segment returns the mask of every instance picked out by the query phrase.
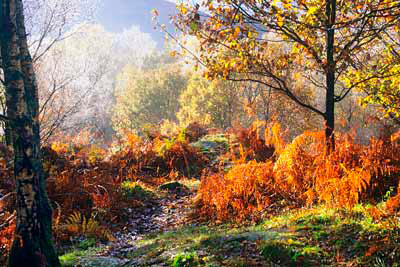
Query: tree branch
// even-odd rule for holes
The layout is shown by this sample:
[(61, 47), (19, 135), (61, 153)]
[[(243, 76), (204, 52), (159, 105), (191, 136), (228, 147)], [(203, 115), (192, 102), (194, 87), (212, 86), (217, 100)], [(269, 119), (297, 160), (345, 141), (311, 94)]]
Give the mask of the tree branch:
[(8, 122), (9, 121), (11, 120), (9, 118), (5, 116), (0, 114), (0, 120)]
[(262, 81), (250, 78), (227, 78), (232, 81), (245, 82), (253, 82), (262, 84), (268, 87), (277, 91), (279, 91), (283, 94), (287, 96), (299, 105), (312, 111), (323, 117), (325, 117), (325, 113), (310, 105), (303, 102), (289, 90), (280, 88), (277, 87)]
[(12, 223), (10, 222), (16, 218), (16, 213), (14, 210), (14, 213), (6, 219), (4, 223), (0, 225), (0, 231), (4, 228), (8, 226), (10, 225), (8, 224)]

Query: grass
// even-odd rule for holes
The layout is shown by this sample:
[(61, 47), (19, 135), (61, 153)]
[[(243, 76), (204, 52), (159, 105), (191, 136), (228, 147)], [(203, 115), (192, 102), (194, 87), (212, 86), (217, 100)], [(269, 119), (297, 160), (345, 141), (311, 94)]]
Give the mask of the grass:
[[(240, 255), (243, 250), (245, 241), (249, 238), (243, 234), (246, 228), (242, 229), (235, 228), (231, 225), (226, 225), (210, 227), (204, 225), (202, 226), (189, 226), (173, 231), (162, 233), (155, 233), (145, 236), (142, 240), (137, 243), (137, 247), (134, 252), (126, 256), (134, 259), (141, 256), (143, 262), (150, 260), (156, 255), (164, 262), (168, 262), (171, 266), (175, 266), (189, 255), (190, 256), (191, 266), (224, 266), (223, 262), (230, 261), (229, 266), (247, 266), (240, 263), (247, 260)], [(257, 236), (254, 240), (262, 237)], [(229, 258), (224, 256), (229, 254)], [(145, 262), (142, 266), (147, 266)]]
[(82, 248), (80, 248), (79, 244), (77, 247), (73, 248), (67, 253), (58, 257), (63, 267), (72, 267), (77, 266), (81, 258), (85, 258), (94, 256), (95, 255), (100, 252), (103, 248), (98, 248), (92, 247)]
[[(258, 225), (250, 226), (238, 226), (230, 224), (216, 225), (196, 225), (188, 226), (172, 231), (147, 234), (135, 243), (135, 247), (129, 253), (122, 253), (118, 257), (128, 259), (135, 266), (150, 266), (161, 263), (176, 267), (191, 266), (206, 266), (210, 267), (225, 266), (239, 267), (244, 266), (273, 266), (277, 264), (283, 266), (337, 266), (341, 265), (362, 266), (399, 266), (400, 258), (400, 234), (398, 218), (390, 218), (375, 222), (368, 212), (368, 206), (359, 205), (351, 212), (343, 210), (333, 209), (322, 206), (297, 210), (269, 218)], [(63, 261), (71, 261), (80, 254), (69, 254), (63, 256)]]
[(359, 266), (368, 266), (377, 260), (391, 266), (400, 260), (400, 251), (396, 248), (400, 247), (400, 234), (395, 225), (389, 227), (386, 221), (375, 222), (369, 215), (365, 206), (358, 206), (351, 212), (321, 207), (303, 209), (273, 217), (257, 226), (241, 227), (237, 228), (232, 225), (210, 226), (195, 226), (182, 228), (176, 231), (149, 235), (144, 238), (139, 245), (142, 249), (138, 254), (132, 256), (151, 254), (154, 250), (162, 251), (163, 261), (171, 262), (175, 256), (184, 253), (195, 253), (205, 260), (202, 266), (266, 266), (273, 263), (285, 266), (336, 266), (344, 262), (355, 264)]
[(198, 141), (191, 144), (192, 145), (208, 156), (212, 161), (215, 161), (218, 157), (220, 155), (227, 151), (229, 148), (229, 142), (227, 137), (223, 134), (218, 134), (216, 135), (207, 135), (203, 137), (199, 140)]
[[(400, 251), (397, 249), (400, 245), (400, 238), (399, 223), (395, 224), (388, 222), (394, 218), (375, 222), (368, 212), (368, 206), (357, 205), (351, 212), (341, 210), (329, 209), (323, 206), (311, 209), (304, 209), (272, 218), (264, 223), (265, 227), (270, 230), (283, 229), (289, 229), (290, 239), (303, 242), (303, 245), (295, 251), (301, 249), (304, 256), (317, 249), (318, 253), (312, 257), (317, 258), (321, 265), (334, 266), (344, 262), (355, 264), (355, 266), (371, 266), (378, 256), (381, 262), (385, 262), (386, 266), (391, 266), (397, 262), (400, 262)], [(306, 248), (312, 246), (312, 250)]]

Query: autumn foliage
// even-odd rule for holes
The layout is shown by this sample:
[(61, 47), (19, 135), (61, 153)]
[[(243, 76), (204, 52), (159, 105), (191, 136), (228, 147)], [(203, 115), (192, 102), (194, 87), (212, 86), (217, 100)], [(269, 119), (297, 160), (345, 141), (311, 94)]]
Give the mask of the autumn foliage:
[[(184, 131), (169, 137), (158, 134), (146, 139), (131, 133), (105, 150), (94, 145), (54, 143), (51, 147), (45, 147), (42, 152), (45, 170), (48, 174), (48, 192), (54, 208), (54, 234), (57, 242), (64, 242), (75, 236), (92, 236), (105, 240), (113, 240), (112, 228), (124, 224), (131, 211), (145, 208), (152, 203), (151, 196), (143, 199), (143, 195), (127, 194), (126, 190), (137, 185), (155, 187), (168, 180), (183, 177), (196, 177), (202, 179), (195, 202), (196, 208), (194, 213), (202, 219), (211, 219), (217, 221), (234, 220), (238, 222), (255, 221), (285, 209), (317, 204), (350, 209), (359, 203), (376, 203), (386, 200), (385, 210), (371, 209), (371, 216), (379, 218), (398, 213), (400, 209), (399, 163), (400, 145), (396, 134), (385, 139), (371, 139), (369, 144), (360, 144), (355, 141), (352, 134), (337, 134), (336, 151), (327, 154), (324, 134), (320, 132), (306, 132), (291, 141), (287, 141), (286, 132), (277, 124), (254, 123), (251, 127), (232, 129), (227, 134), (229, 145), (226, 154), (220, 154), (221, 164), (215, 166), (208, 157), (190, 143), (205, 134), (199, 125), (192, 126), (187, 135)], [(14, 197), (12, 193), (14, 186), (12, 180), (4, 177), (12, 177), (9, 154), (4, 147), (0, 160), (1, 193), (8, 196), (1, 200), (0, 229), (1, 250), (4, 256), (9, 248), (15, 224), (13, 213)]]
[(151, 185), (156, 185), (168, 179), (170, 173), (177, 173), (182, 176), (188, 173), (195, 175), (195, 169), (190, 166), (202, 166), (207, 161), (197, 150), (186, 142), (177, 140), (163, 140), (158, 137), (153, 140), (145, 140), (133, 134), (127, 136), (125, 142), (113, 146), (108, 150), (101, 149), (94, 146), (80, 147), (70, 150), (54, 144), (52, 149), (47, 148), (45, 155), (45, 166), (51, 177), (48, 181), (49, 195), (52, 200), (60, 204), (64, 213), (69, 214), (77, 210), (82, 212), (85, 216), (90, 216), (90, 212), (96, 212), (103, 221), (119, 223), (124, 219), (124, 209), (143, 206), (142, 199), (126, 198), (124, 189), (120, 185), (126, 181), (141, 181)]
[[(234, 219), (241, 221), (255, 215), (257, 211), (276, 211), (279, 204), (286, 202), (285, 206), (301, 206), (322, 203), (334, 207), (345, 207), (350, 209), (355, 205), (362, 202), (376, 203), (382, 200), (385, 193), (398, 187), (399, 181), (399, 157), (400, 147), (395, 137), (390, 140), (381, 140), (371, 139), (368, 145), (358, 144), (354, 141), (351, 134), (337, 134), (337, 149), (330, 153), (326, 153), (324, 133), (314, 132), (306, 132), (287, 144), (283, 145), (282, 135), (279, 131), (279, 127), (275, 125), (271, 135), (265, 136), (266, 147), (278, 146), (273, 155), (265, 161), (255, 161), (241, 162), (226, 172), (222, 171), (213, 175), (202, 177), (197, 203), (202, 215), (220, 220)], [(392, 213), (399, 209), (399, 194), (389, 199), (387, 203), (387, 212)], [(258, 140), (248, 141), (258, 145), (260, 137), (252, 136)], [(242, 154), (247, 155), (246, 151), (242, 149)], [(250, 147), (251, 155), (255, 151)]]
[(273, 162), (259, 163), (255, 161), (251, 161), (245, 164), (240, 164), (235, 166), (225, 174), (220, 173), (212, 175), (208, 177), (203, 177), (199, 195), (201, 196), (202, 208), (201, 206), (202, 215), (220, 220), (228, 218), (235, 218), (239, 220), (249, 219), (254, 215), (261, 211), (266, 207), (271, 204), (271, 197), (274, 193)]
[[(133, 134), (126, 136), (122, 142), (116, 143), (106, 149), (80, 142), (73, 144), (53, 143), (51, 147), (42, 147), (42, 154), (45, 172), (48, 174), (47, 181), (48, 194), (54, 209), (54, 234), (57, 242), (65, 241), (74, 236), (94, 236), (101, 239), (112, 240), (111, 228), (125, 223), (130, 210), (145, 208), (152, 204), (151, 196), (145, 197), (139, 194), (129, 194), (129, 188), (122, 185), (127, 183), (137, 184), (143, 187), (155, 187), (168, 180), (186, 176), (200, 176), (201, 170), (207, 162), (207, 158), (201, 154), (198, 150), (189, 144), (184, 134), (179, 137), (164, 137), (158, 136), (152, 140), (139, 137)], [(0, 201), (0, 244), (5, 256), (11, 243), (13, 230), (15, 226), (15, 216), (6, 221), (13, 213), (15, 198), (12, 193), (15, 187), (12, 177), (12, 168), (9, 157), (10, 152), (0, 153), (0, 193), (7, 195), (6, 199)]]

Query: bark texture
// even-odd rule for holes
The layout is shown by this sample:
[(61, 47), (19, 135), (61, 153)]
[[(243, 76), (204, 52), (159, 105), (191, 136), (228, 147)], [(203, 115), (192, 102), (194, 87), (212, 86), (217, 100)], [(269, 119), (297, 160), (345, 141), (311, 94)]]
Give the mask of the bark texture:
[(325, 121), (325, 133), (328, 152), (335, 149), (334, 126), (335, 118), (334, 114), (335, 102), (335, 79), (336, 63), (334, 57), (334, 48), (335, 34), (334, 27), (336, 19), (336, 0), (326, 0), (326, 16), (327, 20), (326, 27), (327, 25), (326, 36), (327, 47), (326, 52), (327, 57), (326, 74), (326, 110), (324, 115)]
[(17, 205), (17, 223), (15, 237), (9, 257), (9, 266), (14, 267), (33, 266), (47, 266), (58, 267), (60, 264), (52, 242), (52, 211), (45, 187), (45, 177), (40, 155), (40, 142), (38, 112), (39, 103), (37, 86), (31, 57), (28, 48), (24, 20), (22, 0), (1, 0), (0, 21), (0, 30), (1, 54), (3, 62), (4, 78), (6, 86), (6, 102), (9, 127), (11, 133), (14, 155), (14, 173), (16, 181)]

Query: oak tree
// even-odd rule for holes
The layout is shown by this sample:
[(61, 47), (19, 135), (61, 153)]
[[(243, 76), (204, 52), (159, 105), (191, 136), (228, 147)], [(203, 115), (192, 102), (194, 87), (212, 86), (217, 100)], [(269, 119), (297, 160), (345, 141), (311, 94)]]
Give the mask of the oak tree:
[(379, 66), (388, 66), (386, 69), (386, 78), (369, 80), (367, 83), (362, 83), (357, 86), (357, 90), (364, 93), (366, 95), (363, 99), (362, 104), (371, 104), (378, 107), (386, 116), (391, 118), (396, 124), (400, 125), (400, 55), (399, 51), (400, 45), (400, 22), (394, 28), (383, 32), (380, 40), (382, 41), (381, 45), (372, 50), (368, 51), (368, 63), (364, 60), (364, 64), (360, 64), (359, 68), (355, 69), (348, 73), (346, 82), (349, 83), (359, 80), (363, 80), (366, 76), (370, 75), (370, 69), (366, 66), (367, 64), (372, 65), (374, 70)]
[[(206, 76), (219, 76), (238, 81), (251, 81), (262, 84), (289, 97), (294, 102), (322, 116), (325, 122), (325, 132), (328, 148), (334, 149), (335, 104), (343, 100), (354, 88), (367, 81), (385, 78), (394, 73), (385, 73), (392, 62), (374, 66), (363, 78), (347, 83), (343, 81), (349, 71), (355, 69), (368, 57), (365, 51), (379, 44), (382, 33), (391, 29), (398, 23), (400, 11), (400, 2), (389, 0), (356, 0), (352, 1), (338, 0), (206, 0), (201, 6), (182, 3), (178, 6), (180, 11), (175, 18), (175, 25), (185, 34), (196, 36), (200, 42), (200, 54), (198, 58), (207, 70)], [(287, 81), (286, 73), (288, 69), (299, 73), (309, 80), (308, 86), (320, 91), (324, 96), (324, 107), (303, 101)], [(284, 52), (277, 55), (268, 52), (273, 44), (280, 44)]]

